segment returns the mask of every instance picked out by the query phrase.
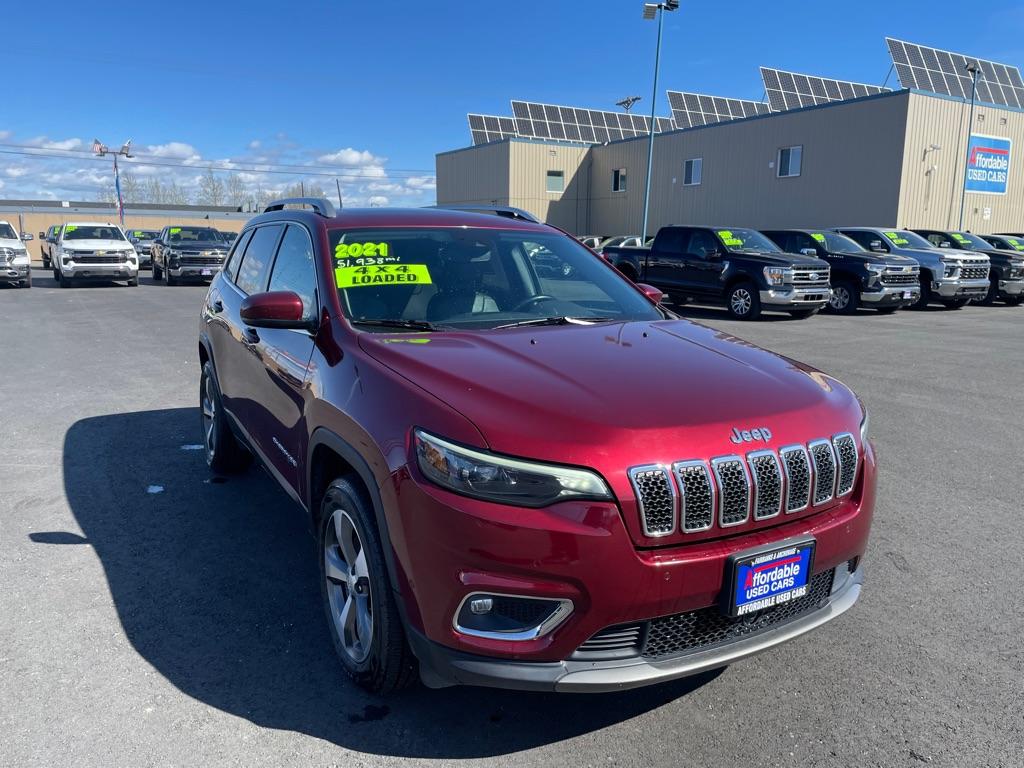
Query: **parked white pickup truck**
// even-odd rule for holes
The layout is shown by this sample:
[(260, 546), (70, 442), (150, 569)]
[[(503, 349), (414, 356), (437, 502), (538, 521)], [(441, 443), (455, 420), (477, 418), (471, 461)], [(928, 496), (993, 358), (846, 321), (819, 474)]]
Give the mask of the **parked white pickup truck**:
[(129, 286), (138, 286), (138, 255), (119, 227), (110, 223), (72, 222), (65, 225), (51, 251), (51, 259), (54, 277), (62, 288), (71, 287), (76, 280), (126, 281)]
[(0, 221), (0, 283), (16, 284), (18, 287), (31, 288), (31, 278), (30, 257), (27, 250), (13, 225), (6, 221)]

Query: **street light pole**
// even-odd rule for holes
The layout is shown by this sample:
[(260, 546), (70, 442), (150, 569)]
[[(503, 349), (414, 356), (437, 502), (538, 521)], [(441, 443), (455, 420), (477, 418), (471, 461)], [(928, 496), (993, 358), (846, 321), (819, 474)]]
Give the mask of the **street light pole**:
[(117, 159), (119, 155), (129, 158), (133, 157), (130, 153), (131, 140), (126, 141), (119, 150), (112, 150), (97, 139), (94, 139), (92, 150), (98, 157), (103, 157), (110, 153), (113, 157), (113, 165), (115, 180), (115, 184), (116, 204), (118, 212), (120, 225), (124, 227), (124, 203), (122, 197), (120, 183), (118, 163)]
[(965, 163), (961, 193), (958, 231), (962, 231), (964, 224), (964, 212), (967, 178), (970, 159), (971, 147), (971, 138), (973, 127), (977, 81), (980, 69), (976, 62), (970, 62), (965, 69), (972, 74), (972, 87), (965, 157)]
[(658, 20), (658, 30), (652, 93), (647, 166), (645, 188), (643, 203), (643, 219), (641, 237), (641, 245), (646, 242), (648, 227), (649, 205), (652, 169), (658, 82), (660, 65), (660, 51), (662, 40), (664, 14), (666, 10), (673, 11), (677, 9), (679, 5), (678, 0), (668, 0), (663, 3), (644, 3), (644, 9), (643, 18), (648, 19), (653, 19), (656, 13)]

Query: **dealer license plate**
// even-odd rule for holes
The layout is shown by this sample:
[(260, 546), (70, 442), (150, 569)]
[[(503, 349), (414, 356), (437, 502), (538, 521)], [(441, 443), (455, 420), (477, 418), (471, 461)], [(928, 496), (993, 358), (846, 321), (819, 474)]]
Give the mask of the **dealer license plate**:
[(731, 591), (729, 615), (734, 617), (746, 615), (802, 598), (808, 593), (815, 543), (813, 537), (789, 540), (732, 556), (727, 567), (732, 569)]
[(903, 292), (903, 299), (908, 300), (912, 298), (912, 292), (908, 290)]
[(201, 273), (204, 277), (208, 276), (212, 276), (212, 270), (208, 269), (203, 269)]

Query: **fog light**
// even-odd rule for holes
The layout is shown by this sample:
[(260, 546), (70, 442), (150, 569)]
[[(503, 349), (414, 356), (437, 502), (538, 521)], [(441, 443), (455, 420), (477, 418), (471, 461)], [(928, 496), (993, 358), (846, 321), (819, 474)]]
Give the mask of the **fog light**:
[(485, 638), (518, 641), (535, 639), (550, 632), (563, 622), (573, 611), (572, 600), (553, 598), (539, 598), (520, 596), (476, 593), (465, 598), (453, 618), (453, 628), (461, 634)]

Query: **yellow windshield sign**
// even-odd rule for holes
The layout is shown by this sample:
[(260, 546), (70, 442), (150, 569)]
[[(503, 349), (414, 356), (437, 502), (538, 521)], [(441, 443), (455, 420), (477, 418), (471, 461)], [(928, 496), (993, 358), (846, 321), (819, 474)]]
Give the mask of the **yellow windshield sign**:
[(739, 238), (734, 237), (732, 231), (726, 230), (721, 230), (716, 232), (716, 233), (722, 241), (727, 247), (743, 246), (743, 240)]
[(883, 234), (891, 241), (895, 244), (899, 246), (905, 245), (910, 242), (906, 238), (902, 237), (896, 232), (884, 232)]
[(953, 237), (958, 241), (962, 243), (969, 243), (970, 241), (964, 235), (957, 233), (953, 233)]
[(821, 233), (812, 233), (811, 235), (813, 239), (820, 243), (824, 243), (826, 240), (825, 235)]
[(364, 243), (339, 243), (335, 249), (335, 258), (380, 257), (387, 257), (389, 254), (389, 248), (387, 243), (379, 243), (368, 242)]
[(77, 226), (75, 225), (69, 225), (64, 228), (65, 233), (70, 232), (77, 230)]
[(169, 231), (170, 234), (176, 234), (181, 232), (181, 228), (179, 227), (171, 227)]
[(391, 264), (389, 265), (359, 266), (339, 267), (335, 269), (336, 284), (339, 289), (344, 289), (369, 286), (426, 284), (433, 283), (426, 264)]

